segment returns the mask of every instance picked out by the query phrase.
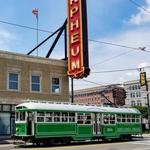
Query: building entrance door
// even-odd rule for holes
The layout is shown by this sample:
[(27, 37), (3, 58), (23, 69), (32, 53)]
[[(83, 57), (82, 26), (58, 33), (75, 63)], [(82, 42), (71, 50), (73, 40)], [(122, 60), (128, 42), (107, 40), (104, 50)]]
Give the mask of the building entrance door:
[(15, 118), (11, 118), (11, 135), (14, 135), (16, 133), (15, 126)]

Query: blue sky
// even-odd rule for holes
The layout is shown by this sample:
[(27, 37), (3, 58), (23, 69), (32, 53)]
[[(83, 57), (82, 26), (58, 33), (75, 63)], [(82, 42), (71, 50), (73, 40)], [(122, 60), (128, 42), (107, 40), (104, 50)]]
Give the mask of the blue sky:
[[(142, 9), (139, 8), (128, 0), (87, 0), (88, 10), (88, 29), (89, 39), (102, 41), (134, 47), (142, 47), (150, 44), (150, 14)], [(114, 70), (130, 68), (136, 68), (140, 66), (145, 66), (150, 65), (150, 53), (143, 52), (99, 43), (89, 41), (89, 49), (91, 73), (87, 80), (101, 84), (122, 83), (129, 80), (138, 79), (139, 77), (139, 71), (132, 71), (112, 73), (98, 74), (92, 72), (107, 70)], [(1, 0), (0, 11), (0, 21), (4, 21), (13, 23), (32, 27), (36, 27), (36, 19), (32, 12), (33, 8), (39, 8), (39, 28), (45, 30), (54, 31), (63, 24), (64, 21), (67, 16), (66, 0)], [(0, 22), (0, 49), (7, 51), (21, 53), (25, 54), (35, 47), (36, 43), (36, 31), (17, 27), (5, 24)], [(61, 38), (52, 54), (51, 58), (62, 58), (64, 55), (64, 51), (63, 38)], [(39, 55), (45, 57), (53, 41), (53, 38), (47, 42), (39, 48)], [(82, 80), (75, 80), (75, 89), (87, 88), (92, 87), (97, 85), (88, 83)], [(137, 3), (141, 5), (145, 9), (150, 11), (150, 0), (133, 0)], [(39, 32), (39, 42), (43, 41), (50, 34), (48, 33)], [(124, 53), (128, 53), (127, 54), (108, 61), (102, 62), (107, 59), (108, 59)], [(147, 75), (150, 76), (149, 69), (147, 69)], [(145, 48), (150, 52), (150, 46)], [(32, 54), (36, 56), (36, 53)]]

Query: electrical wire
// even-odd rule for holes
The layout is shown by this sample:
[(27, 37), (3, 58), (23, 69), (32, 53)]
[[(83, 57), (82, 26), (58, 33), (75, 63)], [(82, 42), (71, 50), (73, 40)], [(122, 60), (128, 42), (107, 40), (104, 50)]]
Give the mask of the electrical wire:
[(140, 71), (142, 69), (150, 68), (150, 66), (145, 66), (147, 67), (138, 68), (124, 69), (118, 70), (114, 70), (102, 71), (94, 72), (90, 72), (94, 74), (94, 73), (96, 74), (100, 73), (98, 74), (103, 73), (113, 73), (118, 72), (131, 71), (137, 71), (135, 70)]
[(107, 42), (96, 40), (89, 39), (89, 41), (94, 42), (105, 44), (114, 46), (118, 46), (119, 47), (131, 49), (138, 50), (139, 48), (132, 47), (118, 44), (110, 43), (112, 42)]
[[(116, 46), (124, 48), (126, 48), (134, 50), (142, 50), (139, 48), (137, 48), (129, 46), (118, 44), (113, 43), (109, 42), (101, 41), (97, 40), (89, 39), (89, 41), (93, 42), (102, 43), (100, 44), (105, 44), (109, 45)], [(2, 23), (14, 26), (28, 29), (32, 30), (36, 30), (37, 32), (37, 28), (32, 27), (18, 24), (4, 21), (0, 20), (0, 23)], [(52, 33), (54, 32), (42, 29), (39, 28), (38, 31), (48, 33)], [(143, 50), (146, 52), (150, 53), (150, 51)]]
[(122, 53), (120, 53), (120, 54), (106, 59), (100, 62), (98, 62), (94, 64), (91, 66), (92, 68), (97, 65), (99, 65), (114, 59), (116, 58), (127, 54), (133, 52), (132, 50)]
[(92, 81), (91, 81), (83, 79), (82, 78), (83, 81), (94, 84), (101, 86), (103, 85)]
[(127, 46), (118, 44), (110, 43), (112, 42), (107, 42), (96, 40), (89, 39), (89, 41), (95, 42), (99, 43), (106, 44), (114, 46), (123, 47), (121, 48), (126, 48), (134, 50), (144, 51), (145, 52), (150, 53), (150, 51), (148, 51), (147, 52), (146, 47), (135, 47)]
[(135, 5), (139, 8), (143, 9), (145, 12), (150, 13), (150, 11), (146, 9), (141, 5), (133, 0), (129, 0), (131, 3)]
[[(18, 24), (13, 23), (0, 20), (0, 23), (2, 23), (14, 26), (28, 29), (35, 30), (36, 30), (37, 32), (37, 28), (32, 27)], [(52, 32), (47, 30), (39, 29), (38, 30), (39, 31), (49, 33), (54, 33)]]

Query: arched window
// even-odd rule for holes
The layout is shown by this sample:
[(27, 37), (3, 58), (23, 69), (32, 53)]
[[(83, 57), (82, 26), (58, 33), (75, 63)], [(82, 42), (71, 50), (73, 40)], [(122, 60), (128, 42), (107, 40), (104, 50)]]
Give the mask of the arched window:
[(140, 100), (137, 101), (137, 106), (142, 106), (142, 104)]

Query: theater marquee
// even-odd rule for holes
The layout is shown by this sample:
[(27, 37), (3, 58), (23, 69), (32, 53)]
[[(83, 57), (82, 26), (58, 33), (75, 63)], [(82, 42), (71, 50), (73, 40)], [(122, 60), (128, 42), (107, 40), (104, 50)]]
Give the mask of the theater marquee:
[(89, 66), (88, 46), (88, 40), (87, 21), (87, 13), (86, 0), (67, 0), (68, 4), (68, 75), (73, 78), (81, 78), (86, 77), (88, 76), (90, 71)]

